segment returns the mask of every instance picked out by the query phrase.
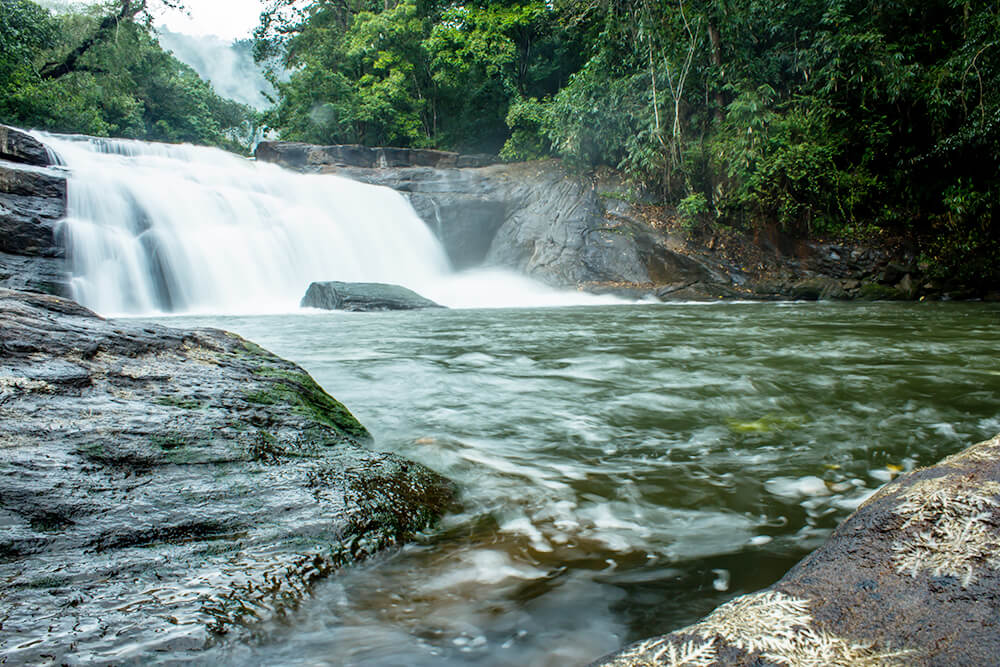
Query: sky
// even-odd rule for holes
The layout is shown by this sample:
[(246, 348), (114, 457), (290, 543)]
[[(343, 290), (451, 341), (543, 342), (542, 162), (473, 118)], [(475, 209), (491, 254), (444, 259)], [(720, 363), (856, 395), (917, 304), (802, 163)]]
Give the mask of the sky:
[(263, 0), (183, 0), (190, 17), (180, 12), (160, 9), (156, 12), (158, 25), (162, 25), (174, 32), (200, 36), (214, 35), (227, 40), (249, 37), (256, 26), (264, 4)]

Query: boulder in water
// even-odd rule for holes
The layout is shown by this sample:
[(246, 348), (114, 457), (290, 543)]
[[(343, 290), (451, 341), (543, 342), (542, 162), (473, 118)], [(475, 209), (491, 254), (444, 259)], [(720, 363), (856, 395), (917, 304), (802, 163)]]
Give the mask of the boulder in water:
[(311, 283), (300, 304), (303, 307), (311, 307), (329, 310), (366, 311), (408, 310), (430, 308), (444, 307), (402, 286), (382, 283), (360, 283), (328, 281)]
[(735, 598), (693, 625), (633, 645), (594, 663), (592, 667), (634, 667), (649, 665), (971, 665), (996, 664), (1000, 649), (997, 621), (1000, 604), (1000, 439), (997, 435), (933, 466), (912, 472), (885, 486), (838, 527), (829, 540), (769, 589)]
[(233, 334), (215, 330), (184, 331), (151, 324), (106, 321), (70, 300), (0, 289), (0, 599), (0, 654), (11, 664), (73, 664), (147, 662), (155, 652), (177, 662), (193, 662), (209, 641), (240, 639), (291, 613), (316, 583), (339, 568), (404, 539), (431, 523), (452, 500), (454, 487), (436, 473), (395, 456), (369, 450), (367, 430), (302, 369)]

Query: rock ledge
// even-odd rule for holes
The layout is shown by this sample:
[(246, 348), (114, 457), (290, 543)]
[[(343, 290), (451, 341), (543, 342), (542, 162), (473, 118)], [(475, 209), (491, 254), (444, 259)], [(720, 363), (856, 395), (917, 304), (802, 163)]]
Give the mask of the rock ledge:
[(291, 613), (310, 590), (311, 585), (340, 567), (403, 540), (435, 520), (453, 500), (454, 486), (423, 466), (368, 449), (369, 432), (302, 369), (233, 334), (215, 330), (184, 331), (156, 325), (106, 321), (70, 300), (0, 289), (0, 599), (0, 655), (15, 664), (122, 663), (165, 650), (177, 661), (194, 660), (207, 642), (253, 634), (263, 624)]

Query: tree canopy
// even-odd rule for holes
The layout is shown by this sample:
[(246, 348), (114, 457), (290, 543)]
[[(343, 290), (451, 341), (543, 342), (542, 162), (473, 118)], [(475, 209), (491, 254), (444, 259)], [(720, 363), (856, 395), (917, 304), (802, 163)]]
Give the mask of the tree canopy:
[[(29, 0), (4, 0), (0, 7), (0, 118), (5, 122), (48, 130), (175, 142), (190, 142), (222, 146), (245, 151), (256, 130), (256, 115), (250, 108), (220, 97), (191, 69), (160, 48), (150, 24), (148, 0), (119, 0), (78, 11), (54, 14)], [(175, 5), (171, 0), (159, 0), (162, 4)]]

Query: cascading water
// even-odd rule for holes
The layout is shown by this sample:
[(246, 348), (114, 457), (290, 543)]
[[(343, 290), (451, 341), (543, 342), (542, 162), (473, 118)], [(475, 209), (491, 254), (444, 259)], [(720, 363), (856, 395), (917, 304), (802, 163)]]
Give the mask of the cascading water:
[(357, 182), (331, 175), (302, 175), (271, 164), (254, 162), (214, 148), (38, 133), (37, 137), (58, 155), (58, 162), (68, 168), (68, 216), (62, 227), (70, 267), (73, 298), (104, 315), (178, 313), (255, 314), (293, 311), (311, 282), (331, 280), (399, 283), (449, 307), (553, 306), (621, 302), (616, 298), (556, 290), (509, 271), (488, 268), (453, 274), (443, 248), (402, 195), (390, 189)]
[(299, 175), (269, 164), (256, 163), (216, 149), (186, 145), (153, 144), (135, 141), (42, 135), (69, 169), (68, 216), (63, 228), (72, 277), (73, 295), (78, 301), (104, 314), (138, 314), (162, 312), (273, 312), (294, 309), (309, 283), (318, 280), (372, 281), (398, 283), (419, 289), (449, 273), (447, 258), (435, 238), (398, 192), (331, 176)]

